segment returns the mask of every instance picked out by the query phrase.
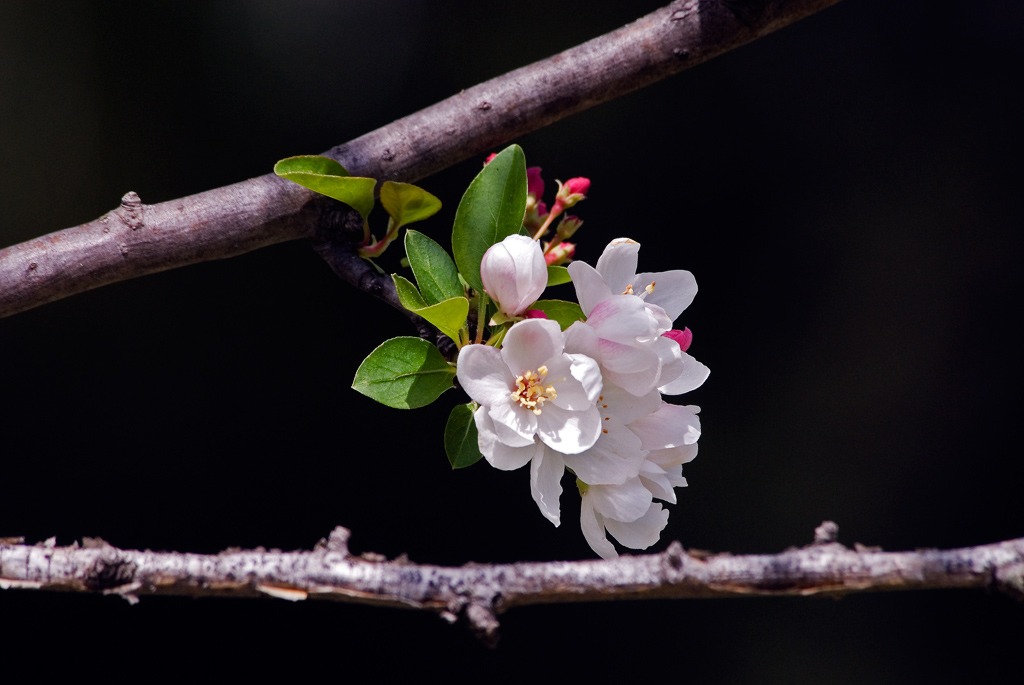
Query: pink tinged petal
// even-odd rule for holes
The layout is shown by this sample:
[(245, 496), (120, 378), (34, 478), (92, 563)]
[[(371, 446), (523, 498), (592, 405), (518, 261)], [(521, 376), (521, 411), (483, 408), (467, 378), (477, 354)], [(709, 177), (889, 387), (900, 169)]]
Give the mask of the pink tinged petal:
[(690, 272), (683, 270), (674, 270), (657, 273), (642, 273), (637, 275), (633, 282), (634, 292), (641, 293), (651, 282), (655, 283), (654, 291), (645, 298), (646, 303), (660, 306), (673, 321), (691, 304), (697, 292), (697, 285), (694, 277)]
[(492, 405), (488, 410), (488, 415), (493, 423), (493, 428), (498, 440), (507, 445), (515, 447), (531, 444), (537, 431), (537, 419), (532, 411), (505, 403)]
[(546, 448), (538, 451), (531, 464), (531, 491), (534, 499), (543, 515), (557, 527), (560, 523), (559, 500), (562, 490), (560, 481), (564, 472), (564, 463), (561, 454)]
[(606, 536), (603, 518), (595, 512), (589, 490), (588, 493), (582, 496), (581, 507), (581, 529), (586, 540), (593, 550), (604, 559), (614, 559), (618, 557), (618, 553)]
[(559, 323), (545, 319), (527, 319), (512, 326), (506, 334), (500, 354), (514, 377), (529, 371), (535, 371), (553, 357), (562, 353), (563, 342)]
[(663, 401), (660, 393), (654, 388), (642, 396), (637, 396), (610, 382), (606, 382), (599, 397), (598, 407), (603, 411), (614, 416), (624, 424), (628, 424), (634, 420), (657, 411), (661, 406)]
[(686, 408), (664, 402), (662, 406), (657, 412), (631, 422), (629, 427), (640, 437), (644, 449), (653, 450), (669, 448), (696, 443), (700, 435), (700, 426), (698, 417)]
[(671, 479), (666, 471), (657, 465), (649, 461), (645, 461), (639, 475), (642, 484), (651, 492), (653, 497), (673, 504), (677, 503)]
[(608, 417), (602, 423), (602, 433), (593, 447), (581, 454), (565, 455), (565, 464), (574, 471), (581, 480), (592, 485), (612, 485), (621, 484), (638, 475), (643, 464), (646, 452), (642, 450), (640, 439), (614, 417)]
[(639, 337), (647, 337), (661, 334), (652, 328), (651, 319), (644, 303), (640, 298), (629, 295), (613, 295), (597, 304), (589, 315), (586, 323), (594, 328), (600, 338), (630, 345)]
[(640, 244), (627, 238), (620, 238), (612, 241), (604, 250), (596, 265), (596, 270), (604, 279), (614, 294), (622, 294), (628, 285), (632, 285), (635, 278)]
[(663, 394), (676, 395), (691, 391), (703, 384), (710, 374), (710, 369), (686, 353), (682, 353), (683, 368), (679, 376), (659, 388)]
[(546, 445), (563, 454), (577, 454), (592, 447), (600, 434), (600, 415), (595, 407), (591, 406), (587, 411), (567, 411), (555, 405), (547, 404), (539, 416), (537, 435)]
[(509, 397), (514, 385), (514, 379), (503, 360), (499, 351), (492, 347), (484, 345), (466, 345), (461, 350), (458, 358), (457, 375), (460, 384), (473, 400), (484, 406), (509, 402)]
[(672, 340), (663, 335), (649, 343), (659, 356), (661, 363), (661, 372), (657, 382), (659, 386), (667, 385), (677, 379), (682, 373), (685, 368), (680, 347)]
[(593, 328), (584, 322), (579, 321), (572, 324), (563, 334), (566, 353), (583, 355), (597, 360), (600, 354), (599, 347), (599, 338)]
[(677, 447), (664, 449), (652, 450), (647, 454), (647, 459), (665, 469), (678, 467), (693, 460), (697, 456), (698, 450), (698, 445), (696, 444), (682, 445)]
[(655, 502), (643, 516), (633, 522), (622, 522), (617, 520), (605, 519), (606, 530), (621, 544), (632, 549), (645, 549), (656, 543), (660, 538), (661, 532), (667, 524), (669, 512), (660, 505)]
[(585, 315), (589, 316), (592, 311), (599, 303), (614, 294), (595, 269), (584, 262), (577, 261), (568, 265), (567, 269), (575, 287), (579, 303)]
[(612, 485), (591, 485), (588, 490), (587, 495), (593, 497), (593, 504), (595, 511), (606, 519), (613, 519), (627, 522), (637, 520), (647, 512), (652, 501), (651, 492), (644, 487), (639, 478), (633, 478), (622, 484)]
[(621, 345), (608, 341), (600, 341), (601, 358), (605, 373), (605, 378), (635, 396), (645, 396), (654, 389), (660, 374), (660, 362), (657, 356), (652, 350), (639, 347)]

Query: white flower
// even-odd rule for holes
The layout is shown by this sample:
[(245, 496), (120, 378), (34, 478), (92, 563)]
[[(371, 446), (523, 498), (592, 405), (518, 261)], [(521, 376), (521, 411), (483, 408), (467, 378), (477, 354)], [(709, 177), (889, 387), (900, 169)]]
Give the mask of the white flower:
[(618, 555), (605, 533), (609, 533), (624, 546), (635, 549), (645, 549), (656, 542), (667, 523), (668, 513), (654, 498), (676, 503), (674, 487), (687, 485), (681, 474), (681, 465), (696, 457), (700, 428), (696, 406), (684, 407), (663, 403), (657, 411), (629, 422), (629, 430), (639, 438), (645, 457), (636, 476), (617, 484), (592, 484), (580, 479), (581, 503), (581, 528), (592, 549), (607, 560)]
[(600, 433), (600, 415), (594, 403), (601, 390), (601, 377), (596, 361), (579, 354), (566, 354), (563, 350), (563, 338), (557, 322), (544, 319), (529, 319), (513, 325), (506, 334), (501, 351), (487, 345), (466, 345), (460, 351), (457, 373), (460, 384), (479, 406), (474, 416), (478, 430), (480, 451), (494, 467), (506, 470), (519, 468), (530, 460), (542, 444), (562, 454), (574, 454), (592, 447)]
[(481, 261), (481, 277), (485, 292), (497, 302), (500, 313), (509, 318), (519, 317), (541, 296), (547, 284), (547, 267), (540, 245), (529, 237), (517, 234), (506, 237), (503, 241), (491, 246), (484, 254)]
[[(614, 381), (634, 394), (640, 395), (655, 386), (666, 394), (681, 394), (700, 386), (709, 374), (708, 368), (681, 350), (679, 346), (661, 335), (672, 329), (672, 322), (692, 301), (698, 289), (691, 272), (682, 270), (636, 274), (639, 244), (627, 238), (612, 240), (605, 249), (595, 268), (581, 262), (574, 262), (568, 267), (581, 306), (599, 340), (598, 346), (581, 338), (574, 339), (574, 344), (591, 351)], [(646, 327), (640, 323), (639, 314), (642, 308), (649, 318)]]

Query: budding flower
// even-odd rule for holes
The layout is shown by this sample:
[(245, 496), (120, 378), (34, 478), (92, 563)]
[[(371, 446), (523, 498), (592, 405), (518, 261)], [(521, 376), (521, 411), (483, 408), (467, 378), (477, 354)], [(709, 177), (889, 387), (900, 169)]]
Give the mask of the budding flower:
[(678, 343), (682, 352), (686, 352), (692, 342), (693, 334), (688, 328), (684, 328), (683, 330), (673, 329), (662, 334), (663, 336), (673, 340)]
[(497, 153), (490, 153), (492, 154), (488, 155), (484, 162), (484, 166), (485, 166), (491, 162), (497, 155)]
[(541, 167), (529, 167), (527, 170), (527, 190), (528, 196), (532, 196), (534, 203), (539, 202), (542, 198), (545, 186), (543, 179), (541, 177)]
[(582, 225), (583, 221), (577, 217), (572, 215), (566, 215), (560, 223), (556, 231), (557, 236), (562, 240), (565, 240), (571, 237)]
[(548, 265), (561, 265), (573, 258), (576, 245), (572, 243), (562, 242), (550, 248), (544, 256), (545, 260)]
[(547, 272), (545, 260), (538, 242), (517, 234), (506, 237), (502, 242), (491, 246), (485, 253), (481, 261), (481, 279), (486, 293), (498, 303), (499, 313), (509, 318), (521, 316), (542, 294), (547, 284)]
[(570, 179), (564, 183), (559, 182), (559, 189), (556, 197), (556, 201), (552, 211), (556, 215), (563, 210), (571, 207), (580, 201), (586, 198), (586, 193), (589, 192), (590, 184), (590, 180), (583, 177), (578, 177)]

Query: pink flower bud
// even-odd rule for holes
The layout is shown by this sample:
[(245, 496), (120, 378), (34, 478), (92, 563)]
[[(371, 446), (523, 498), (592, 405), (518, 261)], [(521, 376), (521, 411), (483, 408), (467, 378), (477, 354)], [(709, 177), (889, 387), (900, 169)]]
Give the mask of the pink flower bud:
[(590, 184), (590, 180), (583, 177), (578, 177), (567, 180), (564, 184), (560, 182), (555, 204), (552, 209), (552, 213), (557, 216), (562, 210), (569, 208), (586, 198), (586, 193), (589, 192)]
[(576, 245), (572, 243), (562, 242), (549, 250), (545, 255), (545, 260), (548, 265), (561, 265), (570, 260), (574, 255)]
[(556, 232), (559, 238), (563, 240), (570, 238), (582, 225), (583, 221), (577, 217), (572, 215), (566, 215), (559, 225)]
[(527, 169), (527, 185), (528, 195), (533, 196), (535, 202), (539, 202), (543, 194), (545, 186), (543, 179), (541, 177), (541, 167), (531, 167)]
[(682, 351), (684, 352), (688, 349), (692, 342), (693, 334), (688, 328), (684, 328), (683, 330), (673, 329), (662, 334), (663, 336), (671, 339), (678, 343)]
[(485, 159), (484, 163), (484, 167), (485, 166), (493, 160), (497, 155), (497, 153), (492, 153)]
[(548, 317), (544, 311), (536, 309), (530, 309), (526, 311), (525, 316), (527, 318), (534, 318), (547, 319)]
[(486, 293), (498, 303), (499, 312), (508, 317), (518, 317), (540, 297), (547, 284), (547, 273), (546, 264), (539, 243), (526, 236), (516, 234), (506, 237), (502, 242), (491, 246), (485, 253), (481, 261), (481, 279)]

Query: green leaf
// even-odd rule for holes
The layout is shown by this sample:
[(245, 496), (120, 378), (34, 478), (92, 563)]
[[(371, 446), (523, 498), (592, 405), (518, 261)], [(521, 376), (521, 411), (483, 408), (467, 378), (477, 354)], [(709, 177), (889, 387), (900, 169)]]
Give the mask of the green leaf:
[(350, 176), (348, 172), (341, 164), (330, 158), (318, 156), (298, 156), (284, 159), (275, 164), (274, 170), (276, 174), (309, 189), (345, 203), (357, 211), (365, 219), (374, 206), (373, 190), (376, 184), (376, 179)]
[(381, 204), (392, 218), (396, 228), (428, 218), (441, 209), (441, 203), (438, 198), (426, 191), (414, 185), (390, 181), (385, 181), (382, 186), (380, 193)]
[(581, 308), (577, 303), (558, 300), (542, 300), (536, 302), (531, 308), (543, 311), (549, 319), (557, 321), (563, 331), (577, 321), (587, 320)]
[(483, 290), (480, 272), (480, 263), (483, 255), (490, 246), (520, 231), (525, 213), (527, 191), (525, 157), (519, 145), (512, 145), (501, 152), (485, 166), (472, 182), (463, 197), (457, 210), (453, 230), (452, 245), (456, 263), (461, 274), (474, 289)]
[(457, 268), (448, 253), (436, 242), (422, 233), (412, 230), (407, 230), (405, 240), (405, 247), (409, 262), (424, 298), (431, 305), (451, 298), (464, 296), (465, 292), (459, 280)]
[(405, 308), (416, 313), (421, 316), (455, 341), (459, 341), (458, 332), (465, 324), (468, 315), (469, 303), (468, 299), (462, 295), (444, 300), (436, 304), (431, 305), (426, 302), (421, 294), (411, 282), (399, 275), (392, 274), (400, 301)]
[(411, 311), (415, 311), (427, 307), (428, 303), (424, 299), (414, 284), (407, 279), (397, 274), (392, 275), (400, 301), (405, 308)]
[(357, 391), (390, 407), (404, 409), (421, 407), (431, 403), (446, 390), (452, 387), (456, 371), (443, 357), (435, 346), (418, 337), (400, 337), (385, 341), (372, 352), (357, 369), (352, 387)]
[(567, 283), (571, 282), (571, 278), (566, 267), (554, 265), (547, 265), (548, 280), (547, 285), (548, 287)]
[(301, 155), (283, 159), (277, 162), (274, 167), (275, 174), (283, 176), (290, 173), (304, 173), (348, 177), (350, 173), (342, 165), (332, 158), (313, 155)]
[(457, 469), (470, 466), (482, 458), (478, 445), (478, 436), (473, 416), (475, 403), (454, 406), (445, 427), (444, 438), (444, 444), (447, 455), (453, 469)]
[(455, 341), (459, 341), (458, 332), (466, 322), (469, 308), (469, 302), (467, 298), (460, 296), (424, 308), (412, 310), (435, 326), (443, 333)]

